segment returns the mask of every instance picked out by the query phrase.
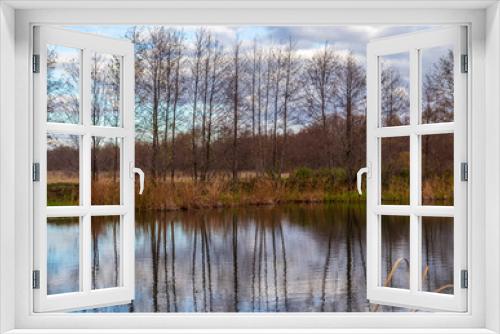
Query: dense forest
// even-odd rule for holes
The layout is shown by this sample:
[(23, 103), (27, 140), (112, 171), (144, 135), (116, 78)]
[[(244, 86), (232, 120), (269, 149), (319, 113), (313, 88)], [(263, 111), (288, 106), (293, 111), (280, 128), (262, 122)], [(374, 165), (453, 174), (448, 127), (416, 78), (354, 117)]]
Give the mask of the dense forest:
[[(314, 199), (326, 199), (325, 193), (354, 192), (356, 170), (366, 165), (366, 70), (362, 59), (351, 52), (337, 49), (334, 43), (326, 42), (311, 54), (300, 52), (293, 35), (285, 40), (276, 40), (271, 37), (255, 37), (250, 40), (235, 39), (230, 45), (224, 45), (209, 28), (202, 27), (188, 34), (181, 29), (165, 27), (130, 27), (125, 37), (135, 43), (136, 165), (148, 174), (147, 192), (159, 198), (162, 191), (167, 193), (181, 183), (186, 187), (203, 187), (200, 196), (208, 195), (216, 182), (218, 202), (225, 191), (236, 193), (249, 188), (251, 183), (253, 193), (264, 181), (274, 185), (271, 189), (285, 199), (287, 190), (292, 188), (300, 195), (306, 188), (321, 191)], [(120, 126), (120, 63), (117, 57), (92, 52), (91, 125)], [(48, 48), (48, 121), (77, 123), (80, 104), (78, 96), (67, 92), (79, 89), (78, 62), (64, 61), (56, 48)], [(427, 199), (452, 200), (453, 174), (453, 135), (438, 135), (422, 137), (423, 192)], [(451, 49), (427, 69), (422, 78), (422, 123), (453, 122), (453, 53)], [(408, 201), (409, 185), (409, 141), (397, 137), (382, 141), (383, 184), (388, 200)], [(382, 126), (409, 125), (409, 88), (397, 65), (381, 62), (381, 95)], [(100, 178), (116, 182), (119, 177), (119, 141), (92, 137), (92, 180), (97, 183)], [(70, 174), (79, 168), (67, 163), (72, 155), (78, 156), (78, 139), (73, 139), (71, 144), (49, 144), (48, 158), (49, 170)], [(51, 142), (58, 141), (58, 135), (52, 135)]]

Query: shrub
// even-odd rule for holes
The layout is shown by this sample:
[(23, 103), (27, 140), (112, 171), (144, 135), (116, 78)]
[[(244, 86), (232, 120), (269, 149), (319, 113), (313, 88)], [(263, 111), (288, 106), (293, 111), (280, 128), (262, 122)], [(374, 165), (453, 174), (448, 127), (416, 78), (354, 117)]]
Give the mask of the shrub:
[(302, 167), (295, 170), (294, 177), (295, 178), (299, 180), (303, 180), (310, 179), (313, 175), (313, 170), (309, 168), (305, 167)]
[[(331, 178), (331, 173), (330, 169), (324, 168), (320, 168), (315, 171), (315, 177), (321, 179), (327, 179)], [(334, 170), (335, 175), (337, 178), (337, 170)]]

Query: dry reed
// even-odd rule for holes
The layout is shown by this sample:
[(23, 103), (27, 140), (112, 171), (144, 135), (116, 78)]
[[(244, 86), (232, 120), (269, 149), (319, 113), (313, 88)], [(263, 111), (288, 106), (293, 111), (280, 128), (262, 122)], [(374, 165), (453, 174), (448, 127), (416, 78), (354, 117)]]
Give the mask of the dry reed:
[[(405, 258), (399, 258), (394, 264), (388, 277), (383, 287), (387, 287), (396, 269), (401, 261), (404, 260), (406, 264), (406, 275), (409, 283), (410, 283), (409, 270), (409, 261)], [(433, 293), (438, 293), (443, 290), (447, 288), (453, 287), (453, 284), (447, 284), (433, 291)], [(428, 273), (429, 268), (428, 264), (424, 271), (423, 276), (421, 281), (421, 285), (423, 285), (425, 279)], [(377, 312), (380, 304), (377, 304), (374, 309), (374, 312)], [(418, 312), (419, 310), (410, 309), (409, 313), (410, 312)]]
[[(250, 177), (239, 180), (236, 191), (231, 181), (223, 176), (215, 177), (209, 181), (205, 182), (200, 181), (196, 182), (186, 176), (181, 175), (172, 182), (168, 179), (158, 179), (146, 178), (144, 191), (143, 195), (138, 194), (139, 187), (136, 181), (136, 210), (160, 210), (164, 211), (227, 207), (246, 205), (266, 205), (290, 203), (347, 202), (365, 202), (365, 194), (359, 195), (352, 184), (348, 185), (343, 182), (332, 182), (330, 178), (318, 177), (299, 178), (293, 176), (276, 180), (269, 177), (252, 177), (253, 173), (248, 172), (244, 175)], [(79, 182), (78, 177), (52, 171), (49, 176), (48, 188), (48, 199), (49, 205), (78, 205)], [(107, 174), (99, 175), (99, 180), (92, 183), (92, 204), (97, 205), (119, 204), (119, 183)], [(423, 184), (423, 200), (450, 200), (450, 181), (436, 179), (432, 186), (427, 183)], [(382, 193), (383, 201), (403, 203), (408, 201), (409, 195), (408, 187), (404, 188), (401, 180), (395, 178)]]

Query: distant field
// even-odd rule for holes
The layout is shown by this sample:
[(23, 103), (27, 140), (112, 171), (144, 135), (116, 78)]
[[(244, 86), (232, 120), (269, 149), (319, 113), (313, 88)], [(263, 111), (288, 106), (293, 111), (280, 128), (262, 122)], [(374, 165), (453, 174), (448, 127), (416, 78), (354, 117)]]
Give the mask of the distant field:
[(76, 173), (67, 172), (59, 171), (48, 171), (47, 174), (47, 183), (78, 183), (79, 181), (79, 175)]

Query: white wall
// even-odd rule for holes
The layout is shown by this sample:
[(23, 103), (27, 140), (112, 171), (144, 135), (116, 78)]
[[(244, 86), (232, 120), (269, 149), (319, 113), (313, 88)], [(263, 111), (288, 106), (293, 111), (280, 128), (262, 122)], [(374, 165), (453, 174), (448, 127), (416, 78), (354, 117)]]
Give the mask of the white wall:
[(500, 287), (496, 278), (500, 277), (500, 247), (498, 243), (498, 237), (500, 233), (500, 153), (500, 58), (500, 5), (496, 3), (487, 9), (486, 18), (486, 112), (486, 136), (487, 140), (485, 144), (486, 156), (485, 172), (489, 179), (486, 185), (486, 252), (497, 255), (495, 261), (486, 263), (486, 304), (490, 307), (486, 307), (486, 328), (498, 333), (500, 329)]
[(0, 2), (0, 123), (0, 273), (0, 333), (14, 328), (14, 303), (15, 299), (14, 290), (15, 283), (14, 276), (14, 254), (15, 213), (14, 196), (15, 182), (14, 184), (15, 159), (13, 142), (14, 138), (14, 98), (15, 92), (14, 87), (15, 73), (15, 11), (9, 6)]
[[(472, 295), (472, 309), (475, 314), (474, 327), (483, 327), (486, 310), (488, 327), (500, 332), (500, 310), (498, 278), (500, 273), (499, 240), (500, 208), (500, 136), (499, 132), (500, 80), (499, 8), (496, 4), (488, 10), (488, 20), (484, 20), (484, 11), (410, 11), (390, 11), (372, 10), (352, 13), (340, 10), (304, 11), (242, 11), (206, 10), (175, 10), (149, 12), (144, 10), (124, 11), (47, 10), (42, 12), (28, 11), (17, 11), (17, 89), (15, 145), (18, 149), (16, 156), (16, 237), (18, 241), (17, 262), (17, 325), (28, 327), (41, 326), (49, 328), (74, 325), (103, 327), (108, 324), (103, 316), (89, 324), (85, 317), (67, 319), (59, 324), (55, 324), (52, 317), (28, 318), (26, 311), (31, 290), (26, 289), (32, 268), (27, 261), (29, 246), (30, 203), (29, 199), (30, 171), (29, 121), (30, 117), (29, 94), (29, 22), (56, 22), (106, 23), (122, 24), (126, 22), (168, 22), (179, 24), (221, 22), (238, 22), (245, 24), (260, 22), (276, 22), (276, 24), (326, 22), (350, 23), (355, 22), (381, 22), (395, 20), (403, 24), (408, 22), (408, 15), (423, 22), (440, 22), (450, 16), (452, 23), (473, 21), (472, 37), (475, 47), (472, 55), (474, 95), (473, 107), (474, 113), (470, 128), (474, 141), (472, 149), (474, 156), (471, 173), (474, 179), (472, 221), (475, 227), (472, 237), (474, 241), (473, 258), (480, 256), (484, 260), (472, 262), (471, 279), (480, 282)], [(12, 325), (13, 295), (13, 277), (3, 273), (14, 273), (14, 263), (9, 258), (13, 232), (13, 213), (9, 211), (12, 207), (14, 183), (12, 160), (14, 160), (12, 119), (14, 115), (10, 99), (13, 95), (14, 76), (11, 72), (15, 66), (4, 66), (14, 53), (8, 47), (12, 41), (4, 42), (6, 15), (12, 19), (12, 10), (3, 5), (5, 14), (0, 13), (0, 34), (2, 49), (0, 53), (0, 101), (0, 195), (8, 204), (1, 207), (1, 230), (0, 269), (2, 273), (0, 284), (1, 299), (0, 308), (2, 331)], [(234, 316), (226, 322), (226, 326), (255, 326), (255, 318)], [(220, 328), (220, 319), (208, 317), (195, 322), (197, 326)], [(168, 326), (175, 327), (194, 323), (191, 317), (172, 317)], [(483, 276), (485, 247), (496, 254), (495, 262), (489, 261), (487, 274)], [(459, 318), (450, 316), (449, 324), (456, 327), (471, 323), (465, 317)], [(484, 28), (488, 29), (488, 68), (484, 66)], [(326, 328), (332, 325), (330, 317), (316, 317), (316, 326)], [(396, 326), (382, 316), (369, 318), (381, 326)], [(114, 326), (131, 327), (137, 318), (115, 321)], [(300, 327), (304, 321), (302, 317), (285, 318), (288, 323)], [(150, 317), (151, 326), (165, 327), (164, 319)], [(336, 325), (352, 325), (353, 319), (338, 319)], [(493, 307), (484, 308), (484, 295)], [(430, 319), (423, 326), (435, 323), (436, 318)], [(357, 321), (358, 326), (367, 327), (366, 323)], [(489, 80), (485, 89), (485, 75)], [(489, 137), (485, 142), (485, 128)], [(484, 200), (485, 188), (488, 198)], [(489, 208), (485, 218), (485, 208)], [(488, 226), (485, 233), (485, 221)], [(485, 175), (491, 177), (486, 181)], [(474, 272), (482, 274), (474, 276)], [(488, 241), (484, 242), (486, 234)]]

